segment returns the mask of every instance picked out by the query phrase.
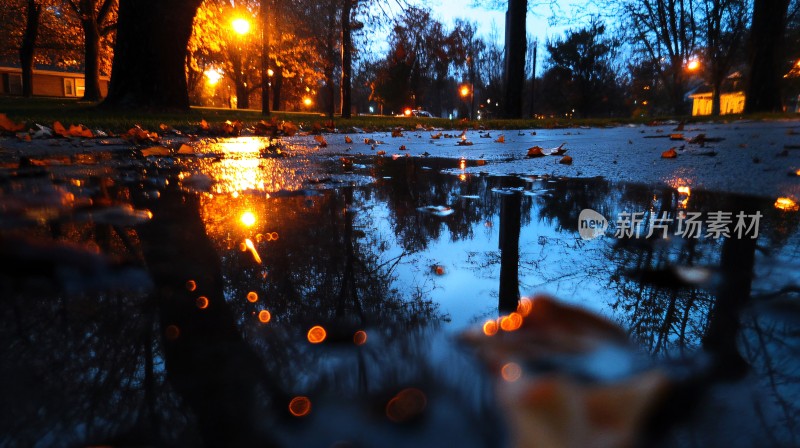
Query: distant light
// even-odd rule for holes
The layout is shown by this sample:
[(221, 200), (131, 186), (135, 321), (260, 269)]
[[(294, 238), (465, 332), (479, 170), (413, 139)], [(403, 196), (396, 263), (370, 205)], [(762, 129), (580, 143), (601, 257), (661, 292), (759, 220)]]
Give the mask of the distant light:
[(374, 108), (375, 107), (371, 106), (369, 108), (370, 113), (374, 113)]
[(796, 202), (790, 198), (786, 197), (780, 197), (775, 201), (774, 207), (782, 211), (791, 212), (797, 212), (800, 208)]
[(274, 75), (274, 71), (272, 69), (268, 69), (267, 71), (267, 75), (270, 77)]
[(690, 71), (694, 71), (700, 68), (700, 62), (697, 60), (692, 60), (687, 63), (687, 69)]
[(304, 396), (299, 396), (292, 399), (289, 404), (289, 410), (292, 415), (296, 417), (303, 417), (309, 414), (311, 410), (311, 403), (310, 399)]
[(258, 315), (259, 321), (263, 323), (268, 323), (271, 319), (271, 314), (269, 311), (265, 310), (261, 310)]
[(470, 92), (470, 90), (468, 86), (465, 85), (460, 88), (460, 94), (462, 97), (466, 97)]
[(489, 320), (484, 323), (483, 328), (484, 335), (491, 336), (495, 335), (498, 331), (498, 326), (496, 321), (494, 320)]
[(307, 337), (308, 341), (313, 344), (317, 344), (322, 342), (327, 338), (327, 333), (325, 329), (321, 326), (315, 326), (308, 330)]
[(216, 86), (223, 77), (222, 72), (218, 69), (213, 69), (205, 70), (204, 74), (207, 80), (207, 84), (210, 86)]
[(406, 108), (403, 113), (404, 113), (405, 116), (411, 116), (412, 112), (413, 111), (409, 108)]
[(522, 369), (517, 363), (511, 362), (504, 365), (501, 370), (501, 375), (504, 380), (508, 382), (513, 382), (519, 380), (522, 375)]
[(312, 99), (309, 97), (304, 97), (303, 100), (303, 104), (306, 106), (311, 106), (313, 103)]
[(247, 295), (247, 300), (252, 303), (255, 303), (257, 300), (258, 302), (258, 295), (256, 292), (252, 291), (249, 291)]
[(242, 214), (240, 218), (240, 222), (246, 227), (252, 227), (256, 222), (256, 217), (253, 212), (249, 211), (247, 211)]
[(231, 24), (235, 32), (240, 35), (243, 35), (248, 33), (250, 29), (250, 22), (243, 18), (238, 18), (233, 20)]

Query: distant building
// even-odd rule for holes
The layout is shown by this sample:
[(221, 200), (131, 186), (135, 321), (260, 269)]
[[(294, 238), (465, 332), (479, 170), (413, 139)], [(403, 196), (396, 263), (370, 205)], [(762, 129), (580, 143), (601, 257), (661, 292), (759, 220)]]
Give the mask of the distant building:
[[(85, 84), (84, 74), (80, 72), (63, 71), (56, 69), (42, 69), (34, 68), (33, 73), (33, 96), (80, 98), (84, 96)], [(22, 71), (20, 67), (0, 66), (0, 95), (22, 95)], [(101, 96), (106, 97), (110, 78), (106, 76), (100, 76), (100, 83)]]
[[(742, 77), (741, 73), (737, 71), (727, 76), (723, 81), (721, 88), (722, 92), (720, 95), (720, 115), (735, 114), (740, 114), (744, 112), (745, 100), (745, 94), (742, 88)], [(705, 115), (712, 115), (713, 96), (711, 87), (706, 84), (699, 84), (695, 90), (688, 95), (692, 100), (692, 116)]]
[[(720, 115), (733, 114), (740, 114), (744, 112), (745, 99), (745, 95), (743, 91), (724, 93), (720, 95)], [(711, 92), (703, 92), (690, 95), (690, 97), (693, 101), (692, 112), (692, 116), (705, 115), (711, 115), (712, 111), (713, 99)]]

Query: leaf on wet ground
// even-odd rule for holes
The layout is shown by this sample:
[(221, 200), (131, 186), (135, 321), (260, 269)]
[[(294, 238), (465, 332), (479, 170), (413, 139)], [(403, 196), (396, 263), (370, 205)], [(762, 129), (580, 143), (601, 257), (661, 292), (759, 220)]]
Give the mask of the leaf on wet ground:
[(344, 139), (345, 143), (348, 144), (352, 144), (353, 142), (352, 138), (348, 137), (350, 136), (345, 136)]
[(0, 113), (0, 132), (5, 132), (14, 133), (22, 131), (26, 128), (24, 123), (18, 123), (12, 120), (4, 113)]
[(319, 147), (327, 147), (328, 144), (325, 138), (321, 135), (315, 135), (314, 138), (314, 140), (318, 143)]
[(567, 155), (560, 159), (558, 163), (561, 164), (567, 165), (571, 165), (573, 161), (572, 157), (571, 157)]
[(124, 140), (128, 141), (132, 143), (137, 144), (157, 143), (160, 139), (159, 135), (155, 132), (151, 132), (142, 128), (141, 126), (137, 125), (130, 129), (125, 133), (119, 136)]
[(677, 153), (674, 147), (668, 150), (663, 152), (662, 151), (661, 158), (667, 159), (670, 159), (677, 158)]
[(402, 137), (403, 135), (403, 133), (401, 129), (396, 128), (391, 131), (391, 136), (394, 137)]
[(69, 131), (69, 135), (73, 137), (88, 138), (94, 138), (94, 135), (90, 129), (80, 123), (79, 125), (70, 125)]
[(504, 135), (500, 135), (495, 141), (495, 143), (505, 143), (505, 140)]
[(158, 156), (168, 156), (172, 153), (170, 149), (163, 146), (155, 146), (140, 150), (143, 157)]

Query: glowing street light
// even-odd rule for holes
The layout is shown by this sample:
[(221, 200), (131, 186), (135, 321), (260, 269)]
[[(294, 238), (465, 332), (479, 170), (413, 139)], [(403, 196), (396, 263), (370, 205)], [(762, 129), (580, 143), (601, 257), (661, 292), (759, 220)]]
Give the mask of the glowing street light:
[(463, 85), (460, 89), (460, 95), (464, 98), (465, 98), (469, 95), (470, 91), (469, 87), (467, 85)]
[(303, 103), (306, 107), (310, 107), (313, 103), (313, 100), (309, 97), (304, 97), (302, 101), (303, 101)]
[(204, 75), (206, 78), (207, 84), (212, 87), (217, 85), (223, 76), (222, 72), (218, 69), (214, 68), (214, 69), (205, 70)]
[(700, 63), (698, 60), (694, 59), (690, 61), (687, 64), (686, 68), (690, 71), (695, 71), (699, 69), (700, 67)]
[(240, 35), (246, 35), (249, 31), (251, 26), (249, 21), (243, 18), (236, 18), (231, 23), (232, 27), (235, 32)]

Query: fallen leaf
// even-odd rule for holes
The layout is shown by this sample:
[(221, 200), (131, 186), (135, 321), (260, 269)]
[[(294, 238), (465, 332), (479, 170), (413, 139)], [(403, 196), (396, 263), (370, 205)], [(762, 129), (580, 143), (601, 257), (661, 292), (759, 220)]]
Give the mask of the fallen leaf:
[(376, 152), (377, 155), (382, 156), (386, 154), (386, 152), (382, 150), (380, 150)]
[(561, 164), (567, 165), (571, 165), (573, 161), (572, 157), (571, 157), (567, 155), (560, 159), (558, 163)]
[(661, 158), (670, 159), (675, 158), (677, 157), (677, 153), (674, 147), (661, 154)]
[(181, 144), (180, 148), (178, 149), (177, 153), (183, 155), (191, 155), (195, 154), (195, 152), (194, 148), (189, 145), (185, 144)]
[(56, 134), (61, 136), (67, 139), (70, 135), (66, 128), (58, 121), (53, 122), (53, 132)]
[(296, 126), (293, 122), (287, 121), (286, 122), (282, 122), (280, 126), (280, 129), (285, 135), (290, 137), (295, 135), (299, 129), (297, 125)]
[(142, 149), (141, 152), (144, 157), (157, 156), (168, 156), (172, 153), (168, 148), (161, 146), (153, 146), (153, 147)]
[(495, 141), (495, 143), (505, 143), (505, 140), (504, 135), (500, 135)]
[(534, 147), (529, 148), (527, 152), (527, 157), (532, 158), (544, 157), (545, 155), (542, 150), (542, 148), (538, 146), (534, 146)]
[(393, 129), (391, 133), (391, 136), (394, 137), (402, 137), (403, 135), (402, 130), (398, 129)]
[(348, 144), (352, 144), (353, 142), (353, 141), (349, 136), (345, 136), (344, 139), (345, 143)]
[(3, 113), (0, 113), (0, 131), (14, 133), (22, 131), (25, 129), (25, 125), (22, 123), (17, 123), (7, 117), (7, 115)]
[(405, 145), (401, 145), (399, 148), (400, 151), (406, 151), (407, 149)]
[(314, 140), (318, 143), (320, 147), (327, 147), (328, 144), (324, 137), (320, 135), (315, 135), (314, 138)]
[(203, 118), (198, 126), (199, 130), (207, 132), (210, 130), (210, 126), (208, 122), (204, 119)]
[(69, 134), (74, 137), (89, 138), (93, 138), (94, 136), (91, 130), (83, 125), (71, 125), (69, 130)]
[(683, 140), (684, 138), (683, 134), (678, 133), (674, 133), (669, 135), (670, 140)]
[(442, 136), (442, 132), (440, 132), (436, 134), (433, 134), (429, 137), (432, 139), (440, 139)]

